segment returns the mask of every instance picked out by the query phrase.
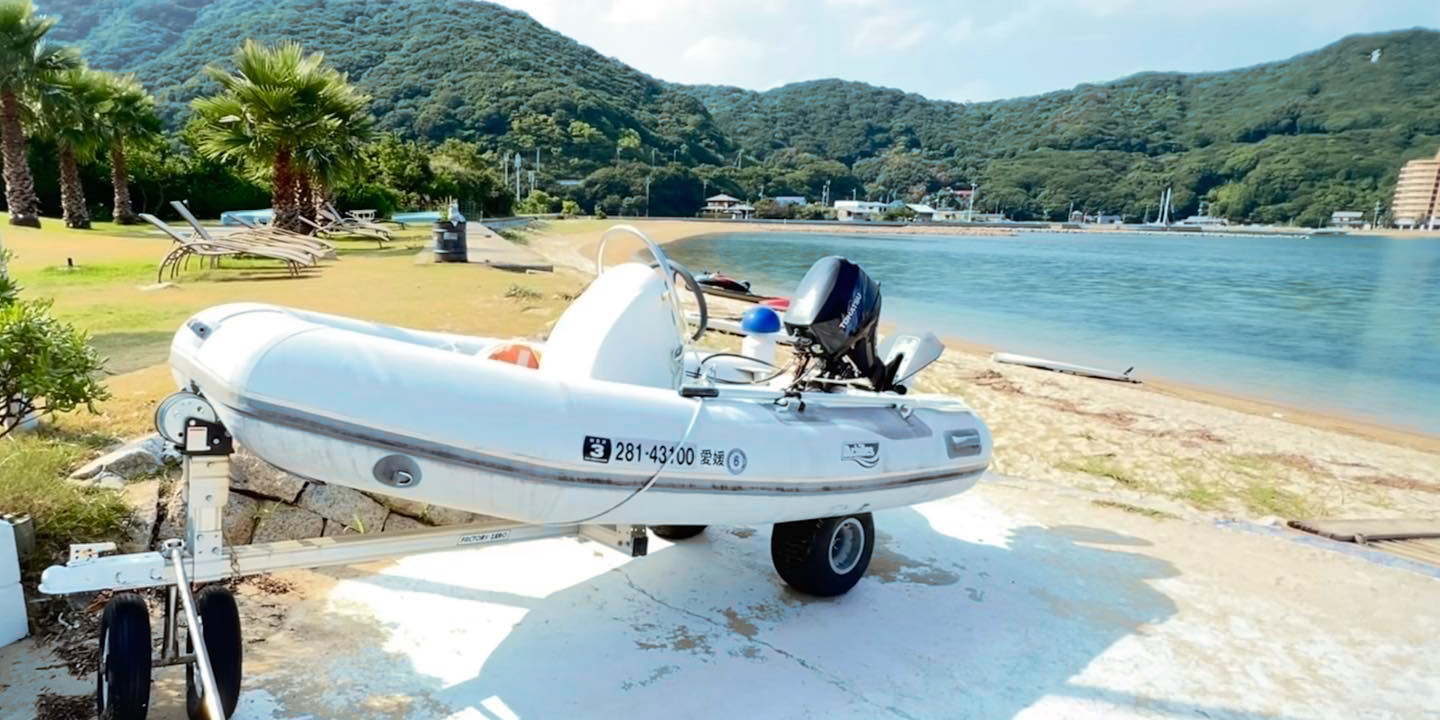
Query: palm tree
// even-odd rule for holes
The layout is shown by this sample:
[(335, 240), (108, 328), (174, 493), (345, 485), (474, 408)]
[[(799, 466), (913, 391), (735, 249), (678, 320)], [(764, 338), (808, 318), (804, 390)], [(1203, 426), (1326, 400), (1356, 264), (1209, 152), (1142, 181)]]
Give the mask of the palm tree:
[(297, 200), (304, 215), (313, 218), (330, 198), (331, 193), (336, 184), (355, 175), (362, 170), (361, 149), (374, 138), (374, 121), (368, 113), (361, 113), (347, 120), (337, 119), (331, 123), (331, 130), (325, 141), (297, 150), (298, 179)]
[(0, 4), (0, 143), (3, 147), (3, 162), (7, 204), (11, 224), (39, 227), (39, 203), (28, 164), (22, 120), (25, 98), (33, 93), (45, 76), (79, 66), (79, 58), (73, 51), (44, 42), (44, 38), (54, 24), (54, 19), (35, 15), (35, 9), (30, 0), (8, 0)]
[(107, 100), (100, 113), (100, 128), (104, 141), (108, 144), (111, 161), (111, 176), (114, 193), (113, 219), (120, 224), (136, 224), (139, 220), (133, 209), (129, 192), (126, 144), (148, 142), (159, 136), (161, 124), (156, 112), (155, 101), (133, 75), (107, 75)]
[(99, 114), (108, 103), (108, 80), (104, 75), (84, 68), (75, 68), (54, 75), (42, 85), (39, 95), (39, 126), (44, 135), (56, 143), (63, 217), (66, 227), (83, 229), (91, 227), (78, 169), (79, 162), (90, 160), (103, 143)]
[(212, 66), (207, 70), (223, 89), (219, 95), (196, 99), (192, 104), (199, 118), (199, 151), (208, 157), (270, 169), (274, 225), (299, 231), (301, 174), (307, 172), (304, 156), (308, 150), (323, 147), (356, 123), (368, 123), (367, 107), (369, 98), (355, 90), (341, 73), (325, 63), (322, 53), (306, 55), (297, 43), (285, 43), (273, 48), (248, 40), (235, 56), (237, 71), (233, 74)]

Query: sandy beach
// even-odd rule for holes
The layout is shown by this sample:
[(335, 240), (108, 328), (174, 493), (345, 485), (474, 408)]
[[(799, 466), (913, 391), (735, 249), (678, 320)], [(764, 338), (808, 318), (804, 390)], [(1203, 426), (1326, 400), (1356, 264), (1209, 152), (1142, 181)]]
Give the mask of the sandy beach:
[[(995, 432), (996, 471), (1101, 493), (1120, 501), (1179, 515), (1204, 513), (1249, 519), (1315, 517), (1440, 517), (1440, 437), (1370, 422), (1236, 395), (1168, 379), (1148, 379), (1144, 385), (1119, 384), (991, 362), (991, 348), (958, 338), (946, 338), (947, 354), (921, 376), (920, 390), (959, 395), (980, 411)], [(558, 264), (586, 274), (593, 272), (595, 251), (601, 235), (620, 220), (556, 222), (524, 233), (530, 247)], [(837, 228), (769, 223), (734, 224), (624, 218), (661, 245), (695, 235), (734, 232), (802, 231), (860, 233), (895, 233), (896, 228), (859, 225)], [(634, 243), (619, 241), (607, 253), (607, 263), (634, 252)], [(948, 229), (916, 226), (906, 232), (943, 233)], [(718, 314), (735, 314), (740, 306), (720, 304)]]

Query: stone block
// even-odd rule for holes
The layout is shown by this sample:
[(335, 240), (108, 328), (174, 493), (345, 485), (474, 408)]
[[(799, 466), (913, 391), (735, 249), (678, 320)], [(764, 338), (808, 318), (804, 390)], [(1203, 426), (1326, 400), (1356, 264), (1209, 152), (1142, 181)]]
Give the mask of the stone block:
[(259, 520), (255, 527), (253, 542), (257, 543), (287, 540), (298, 540), (321, 536), (326, 522), (321, 515), (306, 509), (281, 503), (269, 503), (261, 510)]
[(402, 531), (428, 528), (428, 526), (419, 520), (397, 513), (392, 512), (387, 518), (384, 525), (383, 532)]
[(465, 511), (437, 505), (430, 505), (422, 519), (433, 525), (442, 526), (465, 524), (476, 521), (479, 515)]
[(230, 473), (231, 487), (256, 495), (293, 504), (299, 496), (307, 481), (272, 465), (243, 449), (231, 456)]
[(316, 482), (312, 482), (301, 493), (298, 502), (299, 507), (318, 514), (328, 520), (365, 532), (377, 531), (382, 526), (388, 512), (386, 508), (360, 491), (343, 486)]

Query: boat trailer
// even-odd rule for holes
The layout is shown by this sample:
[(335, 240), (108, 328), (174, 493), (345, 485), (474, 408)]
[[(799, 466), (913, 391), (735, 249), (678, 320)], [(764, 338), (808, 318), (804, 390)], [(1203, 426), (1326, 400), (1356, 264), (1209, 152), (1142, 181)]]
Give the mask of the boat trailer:
[[(645, 556), (649, 539), (644, 525), (533, 525), (492, 518), (466, 525), (378, 534), (359, 534), (233, 546), (223, 543), (222, 521), (229, 494), (230, 455), (234, 452), (233, 440), (221, 424), (203, 418), (185, 417), (181, 451), (187, 515), (184, 538), (162, 540), (159, 550), (120, 555), (104, 555), (116, 549), (115, 543), (72, 544), (67, 563), (45, 569), (39, 590), (54, 595), (113, 590), (101, 619), (96, 706), (100, 717), (118, 720), (141, 720), (148, 712), (152, 668), (187, 665), (188, 715), (195, 719), (222, 720), (234, 712), (240, 691), (242, 650), (239, 615), (233, 593), (221, 583), (195, 590), (197, 585), (282, 570), (347, 565), (418, 554), (566, 536), (583, 537), (634, 557)], [(167, 588), (163, 607), (160, 652), (153, 656), (149, 613), (144, 599), (133, 591), (154, 587)]]

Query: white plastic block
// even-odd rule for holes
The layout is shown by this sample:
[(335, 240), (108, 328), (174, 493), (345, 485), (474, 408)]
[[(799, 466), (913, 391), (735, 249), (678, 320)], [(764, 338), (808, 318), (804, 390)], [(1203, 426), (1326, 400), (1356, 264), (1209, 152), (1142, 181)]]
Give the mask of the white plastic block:
[(15, 540), (13, 527), (6, 521), (0, 518), (0, 588), (19, 582), (20, 578), (20, 570), (17, 546)]
[(26, 611), (23, 594), (19, 581), (19, 560), (12, 527), (8, 522), (0, 521), (0, 648), (22, 638), (28, 634)]

